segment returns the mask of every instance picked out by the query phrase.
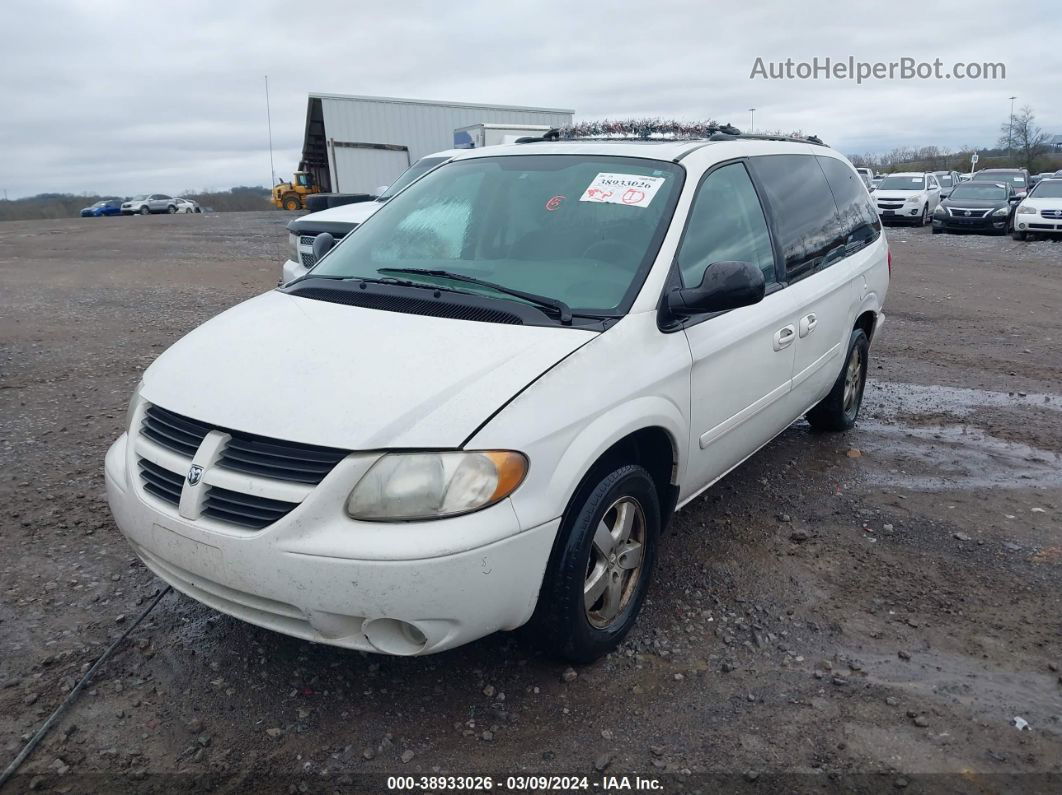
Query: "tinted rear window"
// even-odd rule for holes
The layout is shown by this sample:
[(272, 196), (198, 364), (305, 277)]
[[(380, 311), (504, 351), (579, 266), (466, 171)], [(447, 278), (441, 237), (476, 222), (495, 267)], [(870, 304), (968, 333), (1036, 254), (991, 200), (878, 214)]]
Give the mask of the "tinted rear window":
[(866, 244), (876, 239), (880, 232), (881, 225), (876, 209), (862, 181), (850, 166), (842, 161), (830, 157), (816, 156), (830, 187), (838, 210), (841, 228), (845, 243), (851, 253), (853, 244)]
[(785, 263), (787, 280), (791, 282), (809, 275), (824, 264), (828, 253), (844, 245), (833, 195), (816, 158), (810, 155), (769, 155), (750, 158), (749, 163), (764, 188), (771, 206)]

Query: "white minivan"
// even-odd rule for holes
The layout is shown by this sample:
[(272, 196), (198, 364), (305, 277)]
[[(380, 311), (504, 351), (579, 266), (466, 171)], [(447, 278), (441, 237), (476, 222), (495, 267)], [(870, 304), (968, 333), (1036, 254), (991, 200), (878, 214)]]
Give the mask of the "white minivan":
[(637, 619), (668, 518), (803, 415), (815, 429), (851, 429), (861, 406), (870, 344), (880, 327), (891, 262), (875, 207), (860, 177), (844, 157), (816, 141), (719, 134), (697, 141), (544, 141), (467, 151), (437, 168), (394, 197), (321, 259), (305, 277), (235, 306), (179, 340), (147, 369), (130, 402), (127, 429), (106, 454), (108, 498), (118, 526), (147, 567), (175, 588), (222, 612), (293, 636), (354, 649), (400, 655), (433, 653), (526, 623), (543, 649), (574, 661), (589, 661), (615, 648)]

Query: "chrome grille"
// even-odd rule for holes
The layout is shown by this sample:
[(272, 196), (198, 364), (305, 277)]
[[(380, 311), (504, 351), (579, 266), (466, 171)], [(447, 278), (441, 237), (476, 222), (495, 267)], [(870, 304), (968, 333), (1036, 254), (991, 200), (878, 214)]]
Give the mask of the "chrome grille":
[(947, 209), (950, 215), (954, 217), (985, 218), (991, 211), (990, 209), (976, 208), (968, 208), (948, 207)]
[[(213, 431), (229, 436), (215, 463), (207, 464), (204, 476), (205, 492), (200, 515), (215, 521), (256, 530), (263, 529), (286, 515), (297, 506), (313, 486), (318, 485), (349, 452), (344, 450), (275, 439), (213, 426), (150, 404), (145, 410), (138, 441), (137, 455), (142, 487), (145, 493), (178, 507), (186, 484), (185, 477), (205, 438)], [(222, 478), (222, 469), (252, 477), (246, 491), (217, 486), (218, 481), (239, 489), (244, 477), (234, 479), (230, 473)], [(217, 480), (211, 480), (210, 472), (216, 473)]]
[(314, 235), (302, 235), (299, 239), (299, 244), (304, 245), (311, 246), (313, 243), (316, 236)]
[(220, 521), (253, 529), (263, 529), (281, 518), (295, 508), (297, 503), (275, 500), (225, 489), (214, 486), (208, 489), (203, 510), (203, 515)]
[(175, 505), (179, 505), (184, 478), (182, 474), (172, 472), (142, 457), (138, 462), (144, 490), (155, 497)]

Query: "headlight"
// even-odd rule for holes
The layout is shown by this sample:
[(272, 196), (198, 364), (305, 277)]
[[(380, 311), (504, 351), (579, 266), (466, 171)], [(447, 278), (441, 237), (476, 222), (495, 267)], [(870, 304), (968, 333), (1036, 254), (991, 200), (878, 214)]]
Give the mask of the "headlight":
[(300, 262), (299, 257), (298, 244), (299, 236), (289, 232), (289, 245), (291, 249), (291, 259), (296, 263)]
[(130, 430), (136, 408), (138, 404), (139, 394), (143, 386), (143, 380), (141, 379), (134, 390), (129, 400), (127, 407), (125, 426), (126, 430)]
[(943, 207), (938, 205), (934, 211), (933, 215), (943, 217), (946, 215), (946, 211)]
[(527, 472), (529, 462), (522, 454), (509, 451), (480, 451), (474, 452), (406, 453), (387, 454), (378, 460), (355, 486), (348, 498), (346, 508), (348, 514), (355, 519), (374, 521), (402, 521), (434, 519), (471, 512), (493, 505), (511, 494), (522, 482)]
[(1036, 209), (1030, 206), (1026, 205), (1020, 205), (1017, 210), (1017, 214), (1027, 214), (1036, 215)]
[(1009, 207), (1001, 207), (992, 213), (993, 216), (1008, 216), (1010, 211)]

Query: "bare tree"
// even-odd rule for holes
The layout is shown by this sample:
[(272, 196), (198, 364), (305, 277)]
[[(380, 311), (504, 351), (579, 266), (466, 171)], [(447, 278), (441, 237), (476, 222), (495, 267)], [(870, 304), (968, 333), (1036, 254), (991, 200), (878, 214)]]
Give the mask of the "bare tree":
[(998, 146), (1002, 149), (1007, 149), (1009, 154), (1017, 160), (1018, 164), (1034, 172), (1037, 159), (1047, 152), (1047, 134), (1035, 124), (1035, 116), (1031, 106), (1026, 105), (1005, 124), (1001, 125), (1001, 132)]

